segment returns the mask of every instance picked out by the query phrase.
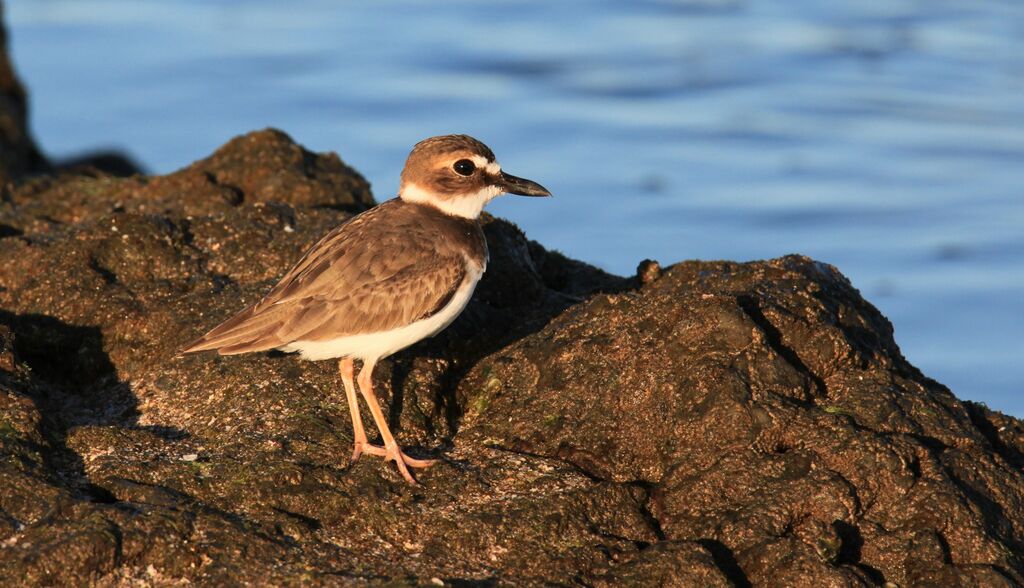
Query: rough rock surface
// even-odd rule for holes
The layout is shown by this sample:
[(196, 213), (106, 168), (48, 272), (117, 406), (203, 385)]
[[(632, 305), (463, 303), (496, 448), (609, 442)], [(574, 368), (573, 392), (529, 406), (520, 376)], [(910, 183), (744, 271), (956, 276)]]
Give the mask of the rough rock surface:
[(33, 142), (27, 129), (27, 103), (26, 94), (16, 75), (6, 51), (7, 44), (3, 13), (4, 7), (0, 2), (0, 190), (9, 181), (26, 173), (43, 170), (47, 167), (47, 163)]
[(664, 268), (645, 261), (634, 278), (615, 277), (541, 247), (504, 220), (486, 220), (492, 263), (469, 308), (450, 329), (381, 363), (377, 385), (399, 439), (415, 455), (441, 456), (443, 463), (418, 473), (422, 486), (412, 487), (374, 456), (348, 464), (352, 441), (348, 414), (335, 366), (278, 354), (176, 356), (182, 345), (260, 295), (325, 231), (372, 204), (368, 184), (336, 156), (308, 153), (281, 132), (266, 130), (234, 139), (207, 159), (166, 177), (116, 177), (95, 171), (38, 177), (9, 187), (0, 207), (0, 585), (427, 585), (434, 584), (645, 586), (1014, 586), (1024, 584), (1024, 423), (957, 398), (904, 361), (887, 320), (833, 267), (797, 256), (752, 263), (685, 262)]
[(422, 487), (408, 487), (391, 467), (370, 456), (348, 465), (351, 432), (335, 366), (275, 353), (228, 357), (175, 355), (184, 343), (259, 296), (327, 229), (371, 204), (367, 183), (332, 155), (310, 155), (277, 131), (262, 131), (233, 140), (210, 158), (163, 178), (60, 175), (15, 186), (0, 218), (11, 230), (0, 242), (0, 578), (0, 583), (104, 584), (197, 582), (354, 583), (455, 581), (621, 585), (1018, 585), (1024, 582), (1024, 429), (1021, 422), (962, 401), (909, 365), (898, 352), (889, 323), (833, 267), (796, 256), (761, 263), (685, 262), (663, 269), (645, 262), (636, 278), (619, 278), (545, 250), (505, 221), (487, 219), (492, 264), (468, 310), (449, 330), (382, 363), (378, 380), (400, 440), (415, 453), (443, 456), (444, 463), (419, 473)]

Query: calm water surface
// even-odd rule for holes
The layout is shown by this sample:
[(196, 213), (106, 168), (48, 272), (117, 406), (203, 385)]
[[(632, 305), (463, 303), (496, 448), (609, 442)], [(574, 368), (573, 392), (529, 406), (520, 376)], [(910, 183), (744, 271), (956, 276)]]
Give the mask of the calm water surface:
[(533, 239), (615, 272), (631, 273), (640, 259), (758, 259), (798, 252), (835, 264), (894, 322), (898, 342), (910, 360), (963, 397), (1024, 417), (1024, 140), (1024, 5), (1018, 1), (729, 1), (394, 2), (150, 0), (6, 0), (15, 61), (32, 94), (34, 132), (46, 149), (58, 158), (107, 145), (128, 150), (154, 172), (169, 172), (207, 154), (235, 134), (277, 125), (309, 148), (335, 151), (370, 178), (379, 200), (395, 194), (399, 170), (412, 143), (429, 135), (467, 131), (491, 144), (507, 170), (539, 180), (557, 195), (547, 201), (500, 199), (490, 209), (519, 223)]

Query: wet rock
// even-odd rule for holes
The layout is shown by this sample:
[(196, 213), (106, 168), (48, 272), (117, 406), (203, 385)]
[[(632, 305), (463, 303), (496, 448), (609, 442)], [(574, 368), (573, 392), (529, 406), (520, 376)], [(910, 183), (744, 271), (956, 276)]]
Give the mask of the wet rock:
[(588, 583), (601, 587), (633, 586), (686, 587), (698, 586), (707, 587), (731, 587), (735, 585), (721, 568), (710, 551), (700, 544), (665, 540), (661, 541), (646, 548), (632, 561), (613, 566), (609, 573), (595, 578)]
[(0, 3), (0, 189), (9, 182), (27, 173), (46, 170), (47, 162), (33, 142), (27, 127), (27, 104), (26, 93), (19, 81), (7, 53), (6, 29), (3, 20), (3, 5)]
[(115, 151), (95, 151), (55, 162), (54, 167), (62, 172), (71, 174), (84, 175), (92, 173), (100, 173), (118, 177), (129, 177), (133, 175), (144, 173), (144, 169), (140, 164), (127, 154)]
[[(24, 204), (6, 212), (26, 232), (0, 240), (6, 264), (0, 269), (4, 416), (0, 538), (5, 574), (42, 583), (166, 581), (242, 582), (301, 579), (311, 583), (380, 578), (424, 584), (431, 579), (543, 583), (577, 581), (597, 585), (842, 585), (1021, 582), (1021, 422), (960, 400), (905, 362), (893, 340), (891, 325), (833, 268), (799, 256), (746, 264), (685, 262), (661, 269), (656, 280), (620, 279), (540, 247), (507, 222), (486, 219), (493, 262), (470, 307), (449, 330), (384, 362), (377, 383), (399, 436), (412, 453), (442, 455), (444, 463), (420, 473), (421, 488), (407, 487), (392, 469), (369, 457), (348, 465), (351, 432), (335, 368), (280, 354), (176, 357), (182, 344), (258, 296), (319, 236), (367, 203), (352, 197), (345, 212), (308, 201), (278, 201), (249, 195), (267, 185), (339, 185), (343, 179), (311, 181), (305, 168), (284, 166), (285, 179), (251, 183), (234, 202), (199, 213), (169, 178), (132, 178), (142, 188), (131, 207), (111, 207), (120, 180), (98, 177), (51, 180), (107, 182), (72, 215), (34, 230), (37, 208)], [(278, 133), (260, 133), (222, 147), (220, 161), (267, 161), (267, 141), (293, 151)], [(35, 193), (47, 207), (57, 190)]]
[[(174, 220), (230, 214), (243, 204), (265, 204), (306, 208), (311, 210), (360, 212), (373, 204), (368, 182), (332, 153), (316, 154), (302, 148), (283, 132), (268, 128), (235, 138), (209, 157), (167, 176), (138, 176), (122, 177), (93, 168), (67, 170), (56, 175), (36, 177), (10, 188), (5, 201), (0, 202), (0, 224), (16, 234), (43, 233), (71, 224), (95, 220), (114, 213), (162, 215)], [(280, 228), (291, 230), (287, 223)]]
[(641, 284), (647, 284), (660, 278), (662, 271), (660, 264), (656, 261), (648, 259), (645, 259), (638, 265), (636, 275), (637, 278)]
[(641, 269), (638, 277), (620, 278), (543, 248), (505, 220), (485, 218), (492, 263), (468, 309), (448, 330), (381, 363), (376, 384), (391, 424), (411, 454), (441, 457), (414, 488), (372, 455), (349, 465), (352, 437), (336, 365), (274, 354), (177, 356), (184, 344), (260, 295), (322, 234), (372, 203), (366, 183), (335, 156), (310, 154), (279, 132), (263, 131), (235, 139), (209, 158), (168, 176), (120, 178), (95, 172), (44, 177), (18, 185), (0, 212), (0, 222), (17, 230), (0, 237), (0, 512), (0, 584), (266, 584), (431, 583), (635, 585), (1018, 585), (1024, 582), (1024, 426), (1020, 421), (962, 401), (907, 363), (894, 342), (892, 326), (835, 268), (798, 256), (753, 263), (689, 262)]
[(480, 361), (458, 385), (468, 410), (460, 426), (460, 441), (566, 461), (599, 480), (641, 484), (650, 489), (649, 508), (667, 539), (713, 544), (736, 565), (730, 579), (737, 583), (797, 585), (896, 583), (915, 586), (940, 577), (962, 583), (1000, 579), (1008, 585), (1021, 582), (1022, 519), (1018, 497), (1024, 482), (1019, 465), (1019, 421), (965, 404), (907, 363), (892, 340), (892, 326), (833, 268), (803, 257), (744, 264), (687, 262), (670, 267), (660, 279), (635, 291), (594, 297), (565, 311), (541, 330)]

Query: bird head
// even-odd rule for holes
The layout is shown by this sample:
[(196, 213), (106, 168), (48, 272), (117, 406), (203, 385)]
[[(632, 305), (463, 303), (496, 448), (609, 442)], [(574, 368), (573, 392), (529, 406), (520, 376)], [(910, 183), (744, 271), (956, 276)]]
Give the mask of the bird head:
[(490, 200), (503, 193), (537, 197), (550, 196), (550, 192), (538, 183), (505, 173), (495, 159), (493, 152), (481, 142), (467, 135), (446, 135), (427, 139), (416, 144), (408, 158), (401, 176), (399, 195), (404, 201), (431, 205), (448, 214), (475, 219)]

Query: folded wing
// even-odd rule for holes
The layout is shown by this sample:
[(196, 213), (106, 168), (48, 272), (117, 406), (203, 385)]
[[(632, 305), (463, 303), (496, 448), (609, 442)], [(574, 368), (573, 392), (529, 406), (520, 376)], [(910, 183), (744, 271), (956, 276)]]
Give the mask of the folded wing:
[(335, 229), (314, 246), (262, 300), (238, 313), (184, 349), (183, 353), (216, 350), (223, 355), (280, 348), (296, 341), (319, 341), (351, 335), (380, 332), (401, 327), (430, 316), (444, 307), (467, 277), (467, 259), (450, 251), (441, 256), (431, 245), (430, 235), (421, 234), (417, 225), (393, 227), (387, 232), (368, 231), (374, 220), (374, 209)]

